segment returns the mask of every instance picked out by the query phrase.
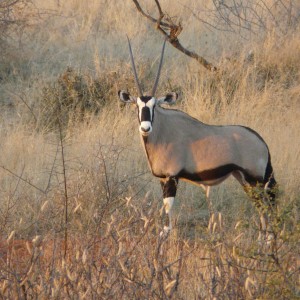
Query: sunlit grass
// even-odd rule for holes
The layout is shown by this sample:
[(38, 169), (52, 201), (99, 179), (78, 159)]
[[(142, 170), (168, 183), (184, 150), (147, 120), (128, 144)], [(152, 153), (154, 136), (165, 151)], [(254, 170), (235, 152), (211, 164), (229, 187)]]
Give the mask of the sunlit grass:
[[(300, 43), (298, 36), (290, 35), (279, 39), (272, 33), (263, 42), (256, 41), (232, 55), (230, 60), (224, 60), (222, 53), (230, 54), (230, 44), (214, 43), (216, 36), (209, 36), (204, 48), (197, 48), (204, 42), (195, 39), (195, 34), (206, 33), (202, 25), (193, 21), (188, 11), (179, 2), (172, 6), (172, 13), (185, 17), (183, 38), (193, 49), (207, 49), (207, 55), (220, 70), (212, 74), (177, 52), (168, 45), (158, 95), (173, 90), (179, 92), (181, 98), (175, 106), (208, 124), (239, 124), (253, 128), (260, 133), (269, 146), (276, 179), (279, 183), (278, 216), (274, 225), (278, 238), (273, 251), (257, 242), (258, 230), (258, 214), (237, 182), (231, 179), (210, 191), (214, 214), (210, 216), (202, 189), (185, 183), (180, 183), (174, 211), (175, 228), (166, 241), (159, 239), (163, 216), (161, 212), (162, 198), (159, 182), (150, 173), (138, 133), (135, 107), (121, 105), (117, 98), (117, 89), (128, 89), (132, 94), (136, 93), (126, 42), (126, 33), (131, 37), (139, 75), (146, 90), (152, 86), (162, 43), (161, 37), (137, 14), (131, 1), (91, 1), (87, 4), (71, 1), (39, 1), (39, 8), (52, 9), (35, 19), (25, 38), (27, 42), (20, 56), (15, 49), (1, 67), (0, 162), (0, 295), (7, 299), (25, 298), (52, 299), (74, 298), (79, 299), (168, 299), (292, 299), (299, 296), (299, 225), (300, 129), (299, 82), (300, 62), (298, 58)], [(245, 55), (251, 49), (254, 54), (252, 61), (245, 60)]]

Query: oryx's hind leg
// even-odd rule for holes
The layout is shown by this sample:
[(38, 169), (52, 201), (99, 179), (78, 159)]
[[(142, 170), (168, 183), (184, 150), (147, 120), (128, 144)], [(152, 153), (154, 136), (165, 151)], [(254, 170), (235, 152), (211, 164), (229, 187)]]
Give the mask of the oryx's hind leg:
[(202, 187), (205, 193), (206, 200), (208, 207), (210, 215), (211, 218), (213, 212), (213, 208), (211, 200), (209, 197), (210, 193), (210, 188), (212, 187), (205, 185), (201, 184), (200, 186)]
[(209, 198), (210, 190), (210, 186), (205, 185), (201, 184), (200, 186), (202, 187), (205, 192), (206, 198), (208, 199)]
[(260, 214), (260, 233), (259, 240), (265, 240), (269, 246), (273, 246), (276, 241), (276, 234), (274, 230), (274, 223), (276, 212), (276, 193), (277, 183), (275, 179), (272, 166), (269, 159), (266, 169), (265, 175), (263, 180), (260, 184), (256, 184), (256, 193), (252, 193), (252, 197), (255, 201), (255, 204)]
[(277, 207), (276, 203), (277, 183), (274, 176), (273, 169), (269, 160), (266, 170), (266, 172), (264, 180), (264, 192), (265, 190), (264, 199), (264, 204), (267, 210), (267, 211), (263, 213), (266, 215), (265, 220), (267, 221), (266, 232), (266, 239), (268, 244), (272, 244), (271, 243), (276, 241), (276, 235), (274, 231), (274, 224), (276, 213)]
[(274, 187), (276, 186), (276, 182), (273, 173), (269, 174), (268, 175), (266, 171), (265, 179), (261, 181), (253, 179), (251, 176), (240, 171), (237, 171), (232, 174), (240, 183), (244, 188), (245, 191), (248, 195), (253, 201), (259, 213), (260, 217), (260, 224), (258, 240), (259, 242), (266, 241), (269, 245), (275, 238), (275, 236), (272, 224), (272, 218), (275, 208), (275, 194)]
[(169, 177), (165, 179), (161, 179), (161, 184), (163, 192), (163, 200), (165, 213), (167, 214), (167, 218), (165, 218), (165, 224), (163, 230), (160, 234), (162, 236), (167, 236), (170, 231), (172, 228), (172, 208), (176, 194), (178, 182), (178, 178), (174, 177)]

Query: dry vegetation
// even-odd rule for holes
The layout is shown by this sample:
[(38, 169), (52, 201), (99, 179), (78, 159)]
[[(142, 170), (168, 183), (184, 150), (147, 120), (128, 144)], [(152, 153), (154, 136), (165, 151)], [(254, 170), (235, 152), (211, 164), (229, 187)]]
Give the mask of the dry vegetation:
[[(218, 66), (218, 72), (209, 72), (168, 45), (159, 90), (162, 94), (173, 89), (182, 95), (177, 107), (209, 124), (241, 124), (257, 130), (269, 145), (276, 178), (280, 185), (278, 212), (275, 228), (278, 238), (273, 250), (257, 243), (258, 215), (238, 184), (230, 180), (211, 191), (215, 214), (209, 215), (203, 192), (197, 187), (181, 183), (176, 205), (176, 227), (166, 242), (158, 238), (161, 227), (161, 193), (158, 181), (150, 175), (139, 139), (134, 108), (119, 105), (116, 93), (119, 88), (135, 91), (126, 42), (126, 33), (131, 37), (140, 79), (147, 90), (151, 86), (163, 38), (136, 11), (132, 1), (20, 1), (15, 8), (0, 15), (19, 22), (10, 27), (1, 23), (0, 96), (0, 292), (0, 299), (276, 299), (299, 299), (300, 247), (299, 243), (300, 179), (300, 35), (294, 26), (283, 34), (274, 27), (246, 40), (232, 32), (220, 32), (206, 27), (191, 12), (200, 1), (160, 1), (165, 10), (181, 19), (184, 29), (180, 37), (182, 41)], [(155, 5), (146, 8), (155, 14)]]

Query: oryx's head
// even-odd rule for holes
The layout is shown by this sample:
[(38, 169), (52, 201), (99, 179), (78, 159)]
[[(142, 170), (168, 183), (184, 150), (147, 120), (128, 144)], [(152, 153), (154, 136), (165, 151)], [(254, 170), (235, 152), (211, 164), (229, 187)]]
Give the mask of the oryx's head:
[(169, 104), (175, 102), (178, 96), (176, 93), (170, 93), (163, 97), (155, 98), (155, 94), (157, 87), (160, 75), (161, 68), (162, 64), (166, 40), (164, 42), (162, 50), (160, 62), (154, 85), (150, 96), (144, 96), (139, 82), (136, 70), (134, 61), (131, 46), (129, 40), (127, 36), (129, 48), (132, 66), (133, 71), (135, 80), (139, 93), (138, 97), (131, 96), (128, 92), (121, 90), (118, 93), (119, 97), (122, 102), (129, 103), (133, 103), (137, 106), (138, 110), (139, 122), (139, 130), (143, 136), (148, 136), (152, 131), (152, 126), (154, 119), (154, 112), (155, 106), (163, 103), (167, 103)]
[(148, 136), (152, 131), (152, 125), (154, 120), (155, 114), (154, 112), (155, 106), (163, 103), (170, 104), (176, 101), (177, 97), (177, 93), (170, 93), (163, 97), (157, 98), (150, 96), (142, 96), (136, 97), (132, 96), (127, 92), (122, 90), (118, 92), (121, 101), (127, 103), (133, 103), (137, 106), (138, 110), (139, 124), (139, 129), (140, 133), (144, 136)]

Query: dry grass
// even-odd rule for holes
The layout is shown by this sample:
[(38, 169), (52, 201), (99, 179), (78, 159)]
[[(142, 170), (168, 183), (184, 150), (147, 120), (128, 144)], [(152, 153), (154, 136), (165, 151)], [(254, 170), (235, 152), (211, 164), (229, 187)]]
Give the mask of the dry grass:
[[(277, 222), (275, 228), (278, 238), (273, 250), (257, 244), (258, 226), (257, 213), (239, 185), (232, 180), (212, 189), (212, 203), (216, 212), (210, 218), (202, 189), (181, 182), (175, 207), (176, 227), (167, 240), (157, 238), (162, 226), (160, 185), (151, 175), (139, 139), (134, 108), (119, 105), (116, 94), (118, 89), (126, 89), (135, 92), (126, 43), (125, 34), (131, 35), (139, 73), (146, 90), (151, 88), (161, 44), (160, 36), (135, 12), (132, 1), (89, 1), (88, 6), (80, 1), (38, 1), (38, 6), (28, 6), (25, 14), (34, 16), (25, 32), (21, 50), (14, 48), (0, 67), (1, 84), (0, 89), (0, 151), (0, 296), (4, 299), (170, 299), (299, 299), (299, 259), (300, 159), (300, 88), (299, 36), (292, 33), (282, 38), (272, 31), (263, 41), (256, 40), (235, 51), (229, 34), (211, 33), (200, 23), (195, 22), (186, 5), (192, 6), (196, 3), (187, 0), (172, 6), (171, 13), (183, 19), (185, 30), (181, 39), (195, 49), (205, 49), (205, 55), (220, 67), (218, 73), (209, 73), (168, 46), (158, 93), (174, 90), (182, 95), (176, 107), (209, 124), (241, 124), (257, 130), (269, 145), (276, 178), (280, 185)], [(251, 49), (254, 54), (251, 60), (245, 60), (245, 54)]]

